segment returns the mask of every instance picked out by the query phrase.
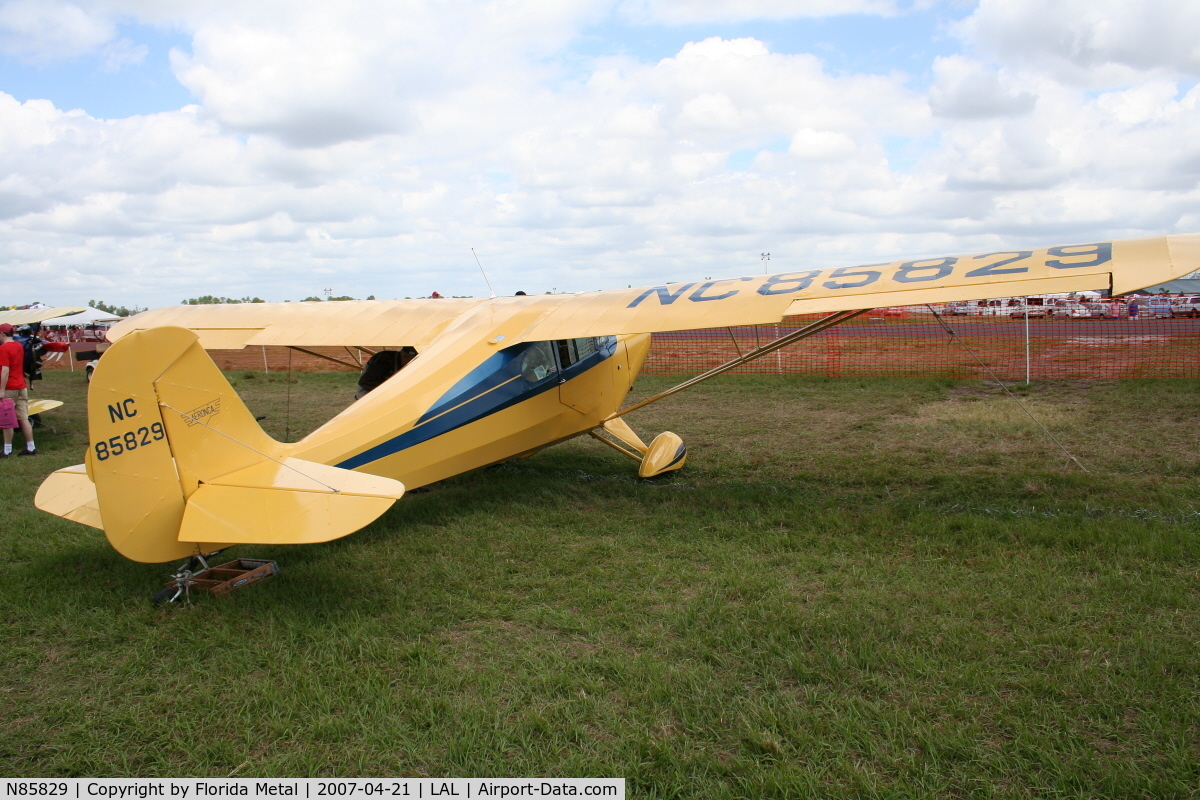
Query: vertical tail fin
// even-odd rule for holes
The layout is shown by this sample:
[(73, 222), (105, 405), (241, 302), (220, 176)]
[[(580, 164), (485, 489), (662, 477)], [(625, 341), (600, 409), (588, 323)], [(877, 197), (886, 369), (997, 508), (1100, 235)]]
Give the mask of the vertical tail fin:
[[(86, 463), (105, 533), (114, 548), (133, 561), (164, 562), (238, 543), (314, 543), (344, 536), (370, 523), (404, 493), (400, 482), (286, 457), (285, 447), (266, 435), (190, 330), (164, 326), (124, 336), (108, 350), (93, 375), (88, 403), (90, 445)], [(55, 474), (46, 481), (46, 510), (71, 518), (61, 499), (64, 482), (81, 480), (79, 474)]]

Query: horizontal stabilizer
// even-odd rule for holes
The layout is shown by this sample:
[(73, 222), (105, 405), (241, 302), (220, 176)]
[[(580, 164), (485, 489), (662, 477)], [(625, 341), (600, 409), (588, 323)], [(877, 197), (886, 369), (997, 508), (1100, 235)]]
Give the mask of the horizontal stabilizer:
[(404, 494), (404, 486), (399, 481), (291, 458), (281, 462), (262, 462), (201, 484), (187, 501), (179, 534), (180, 542), (219, 541), (233, 543), (277, 544), (305, 544), (329, 541), (349, 534), (372, 522)]
[(62, 406), (63, 401), (44, 399), (30, 399), (28, 402), (28, 415), (33, 415), (46, 412)]
[(41, 510), (83, 524), (99, 529), (103, 528), (95, 485), (87, 474), (85, 465), (81, 464), (58, 470), (50, 475), (40, 486), (35, 497), (35, 506)]

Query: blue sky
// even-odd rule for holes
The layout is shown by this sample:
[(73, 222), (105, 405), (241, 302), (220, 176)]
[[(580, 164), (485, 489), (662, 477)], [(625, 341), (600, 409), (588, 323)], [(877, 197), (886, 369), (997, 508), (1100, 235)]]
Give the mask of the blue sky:
[(115, 118), (173, 110), (196, 101), (192, 94), (179, 82), (170, 67), (169, 52), (173, 48), (186, 52), (190, 50), (191, 38), (186, 32), (133, 23), (119, 25), (119, 38), (146, 47), (146, 53), (137, 63), (108, 67), (102, 54), (90, 54), (65, 60), (34, 62), (11, 55), (0, 54), (0, 89), (21, 101), (32, 99), (47, 99), (63, 110), (82, 109), (94, 117)]

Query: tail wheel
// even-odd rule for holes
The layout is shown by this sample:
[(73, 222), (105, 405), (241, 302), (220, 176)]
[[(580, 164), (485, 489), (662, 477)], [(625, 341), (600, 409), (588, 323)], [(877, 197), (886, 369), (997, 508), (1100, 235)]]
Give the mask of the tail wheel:
[(173, 586), (168, 586), (159, 590), (152, 596), (151, 601), (154, 606), (160, 606), (169, 603), (175, 602), (181, 594), (180, 590)]

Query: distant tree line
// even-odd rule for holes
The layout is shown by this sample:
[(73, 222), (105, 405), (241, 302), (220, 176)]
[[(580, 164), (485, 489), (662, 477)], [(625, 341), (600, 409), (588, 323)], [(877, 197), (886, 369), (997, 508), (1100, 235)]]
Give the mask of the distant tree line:
[[(206, 295), (182, 300), (181, 305), (239, 304), (266, 303), (261, 297), (252, 297), (234, 298), (221, 296)], [(117, 316), (124, 317), (139, 313), (148, 309), (140, 307), (128, 308), (107, 303), (101, 300), (92, 300), (87, 303), (92, 308)], [(359, 299), (349, 296), (328, 297), (329, 301), (349, 301)], [(323, 302), (325, 298), (314, 296), (305, 297), (301, 302)], [(375, 295), (369, 295), (366, 300), (376, 300)]]
[(258, 297), (252, 298), (248, 296), (241, 299), (208, 295), (182, 300), (182, 304), (191, 305), (224, 304), (263, 303), (266, 301)]
[(146, 308), (136, 307), (130, 308), (123, 306), (110, 305), (101, 300), (90, 300), (88, 303), (89, 307), (120, 317), (127, 317), (141, 312), (147, 310)]
[[(240, 299), (207, 295), (200, 297), (183, 300), (182, 303), (189, 305), (223, 304), (265, 303), (266, 301), (258, 297), (244, 297)], [(359, 299), (349, 296), (338, 296), (326, 298), (331, 301), (348, 301)], [(323, 302), (325, 298), (310, 295), (299, 302)], [(370, 295), (365, 299), (372, 300), (376, 299), (374, 295)]]

